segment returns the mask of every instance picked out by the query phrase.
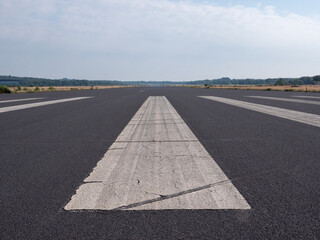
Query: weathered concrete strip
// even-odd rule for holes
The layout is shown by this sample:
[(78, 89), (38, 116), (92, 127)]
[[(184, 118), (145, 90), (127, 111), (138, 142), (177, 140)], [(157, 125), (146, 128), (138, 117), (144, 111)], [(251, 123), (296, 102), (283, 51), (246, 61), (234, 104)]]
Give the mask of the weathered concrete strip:
[(0, 103), (9, 103), (14, 102), (25, 101), (29, 101), (43, 99), (41, 98), (27, 98), (23, 99), (18, 99), (8, 100), (4, 100), (0, 101)]
[(284, 98), (273, 97), (259, 96), (246, 96), (246, 97), (262, 99), (273, 100), (278, 101), (293, 102), (298, 103), (311, 104), (316, 105), (320, 105), (320, 102), (307, 100), (292, 99)]
[(320, 99), (320, 95), (319, 97), (313, 96), (293, 96), (291, 97), (304, 98), (316, 99)]
[(71, 98), (55, 100), (39, 102), (35, 103), (25, 104), (13, 106), (5, 107), (0, 108), (0, 113), (2, 113), (14, 111), (31, 108), (43, 106), (50, 105), (54, 104), (67, 102), (81, 100), (91, 98), (93, 97), (77, 97), (75, 98)]
[(275, 107), (252, 103), (236, 100), (231, 99), (212, 96), (199, 96), (199, 97), (219, 102), (239, 107), (259, 112), (279, 117), (291, 120), (318, 127), (320, 127), (320, 117), (319, 115), (307, 113), (291, 110)]
[(243, 197), (215, 162), (170, 103), (165, 97), (149, 97), (144, 103), (107, 152), (76, 192), (69, 203), (65, 206), (65, 210), (138, 210), (183, 209), (250, 209), (249, 205)]

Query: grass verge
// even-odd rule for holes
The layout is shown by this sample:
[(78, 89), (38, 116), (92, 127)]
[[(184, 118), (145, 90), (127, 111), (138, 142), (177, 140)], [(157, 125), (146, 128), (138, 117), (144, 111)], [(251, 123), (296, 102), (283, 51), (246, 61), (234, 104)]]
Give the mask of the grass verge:
[(251, 90), (272, 91), (280, 91), (301, 92), (313, 92), (320, 93), (320, 85), (309, 85), (289, 86), (291, 85), (285, 86), (279, 86), (259, 85), (214, 85), (210, 86), (196, 85), (183, 85), (186, 87), (204, 88), (217, 89), (223, 89), (244, 90)]
[(13, 93), (25, 93), (44, 92), (62, 91), (66, 91), (85, 90), (90, 90), (109, 89), (116, 88), (135, 87), (133, 86), (53, 86), (45, 86), (45, 87), (38, 88), (40, 87), (22, 87), (24, 88), (18, 87), (6, 87)]

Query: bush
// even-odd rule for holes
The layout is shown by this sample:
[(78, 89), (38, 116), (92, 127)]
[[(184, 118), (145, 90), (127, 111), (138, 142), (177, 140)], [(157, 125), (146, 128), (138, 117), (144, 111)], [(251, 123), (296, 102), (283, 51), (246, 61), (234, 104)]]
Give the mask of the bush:
[(11, 93), (11, 91), (8, 87), (4, 86), (1, 86), (0, 84), (0, 94), (7, 93)]
[(22, 89), (20, 85), (17, 85), (17, 91), (21, 91)]
[(49, 91), (54, 91), (56, 89), (52, 86), (50, 86), (49, 89)]
[(36, 85), (35, 91), (40, 91), (40, 88), (37, 86)]

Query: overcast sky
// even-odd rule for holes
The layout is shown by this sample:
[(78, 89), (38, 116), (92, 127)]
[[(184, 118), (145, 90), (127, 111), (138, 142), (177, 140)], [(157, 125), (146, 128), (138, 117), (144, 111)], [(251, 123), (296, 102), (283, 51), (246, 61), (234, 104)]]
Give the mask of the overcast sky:
[(0, 0), (0, 75), (6, 75), (60, 78), (136, 80), (151, 80), (177, 81), (219, 78), (223, 77), (242, 78), (297, 77), (308, 75), (312, 76), (320, 73), (320, 0), (266, 0), (262, 1), (248, 0), (73, 0)]

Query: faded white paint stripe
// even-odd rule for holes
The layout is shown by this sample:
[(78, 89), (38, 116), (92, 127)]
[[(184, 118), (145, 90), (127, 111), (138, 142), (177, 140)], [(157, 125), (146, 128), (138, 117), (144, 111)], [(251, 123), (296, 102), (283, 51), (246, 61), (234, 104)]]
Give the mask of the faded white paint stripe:
[(319, 97), (313, 96), (293, 96), (291, 97), (304, 98), (316, 99), (320, 99), (320, 95)]
[(320, 105), (320, 102), (314, 101), (304, 100), (294, 99), (280, 98), (274, 97), (258, 96), (246, 96), (246, 97), (262, 99), (272, 100), (279, 101), (291, 102), (300, 103), (309, 104)]
[(66, 210), (140, 210), (173, 209), (250, 209), (249, 205), (243, 197), (215, 162), (170, 103), (165, 97), (149, 97), (137, 112), (91, 173), (84, 181), (70, 201), (65, 207)]
[(62, 99), (56, 100), (46, 101), (34, 103), (20, 105), (5, 107), (0, 108), (0, 113), (10, 112), (13, 111), (25, 109), (37, 107), (49, 105), (60, 103), (68, 102), (73, 101), (81, 100), (91, 98), (93, 97), (77, 97), (75, 98)]
[(284, 109), (282, 108), (274, 107), (258, 104), (257, 104), (241, 101), (231, 99), (212, 96), (198, 96), (200, 97), (211, 100), (243, 108), (263, 113), (283, 118), (318, 127), (320, 127), (320, 116), (315, 114), (306, 113), (297, 111)]
[(4, 100), (0, 101), (0, 103), (9, 103), (14, 102), (25, 101), (29, 101), (43, 99), (41, 98), (27, 98), (23, 99), (18, 99), (8, 100)]

